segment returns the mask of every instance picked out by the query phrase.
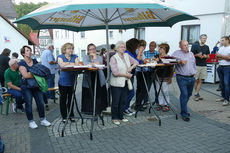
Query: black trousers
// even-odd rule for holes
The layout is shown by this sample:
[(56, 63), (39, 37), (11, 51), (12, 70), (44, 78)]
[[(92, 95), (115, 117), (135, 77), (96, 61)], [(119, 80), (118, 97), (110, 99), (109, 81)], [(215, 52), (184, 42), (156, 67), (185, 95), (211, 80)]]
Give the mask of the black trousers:
[[(71, 86), (62, 86), (59, 84), (60, 100), (60, 110), (62, 118), (65, 119), (67, 118), (67, 109), (69, 113), (70, 110), (71, 100), (72, 99), (73, 87)], [(74, 117), (73, 108), (74, 108), (74, 104), (73, 102), (73, 106), (71, 110), (70, 117)]]
[[(136, 108), (140, 107), (142, 102), (147, 95), (146, 87), (144, 81), (143, 77), (142, 72), (137, 72), (136, 75), (137, 82), (136, 97), (136, 101), (135, 106)], [(145, 78), (146, 77), (146, 73), (144, 73)]]
[(128, 91), (127, 80), (125, 86), (126, 87), (117, 87), (111, 86), (112, 100), (111, 112), (112, 116), (112, 120), (123, 119), (123, 116), (124, 108), (126, 104), (127, 100), (127, 95)]

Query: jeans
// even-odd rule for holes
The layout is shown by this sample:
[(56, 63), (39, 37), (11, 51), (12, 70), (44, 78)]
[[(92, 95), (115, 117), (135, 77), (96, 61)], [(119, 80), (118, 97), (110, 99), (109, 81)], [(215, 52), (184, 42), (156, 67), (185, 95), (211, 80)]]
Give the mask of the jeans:
[[(70, 111), (71, 101), (72, 100), (73, 88), (72, 86), (61, 86), (59, 83), (60, 99), (60, 109), (61, 115), (63, 119), (67, 119), (67, 107), (69, 112)], [(73, 109), (74, 107), (74, 102), (71, 110), (70, 117), (74, 117)]]
[(222, 97), (226, 100), (229, 101), (230, 91), (230, 66), (222, 67), (224, 66), (219, 66), (217, 69), (218, 75), (220, 80), (221, 92)]
[[(130, 103), (132, 99), (134, 96), (135, 92), (134, 91), (134, 87), (132, 90), (128, 90), (128, 93), (126, 102), (125, 106), (125, 110), (129, 109), (130, 105)], [(132, 83), (132, 86), (134, 81), (134, 76), (130, 79)]]
[(16, 103), (17, 108), (22, 109), (23, 108), (22, 103), (23, 105), (23, 101), (22, 92), (18, 90), (10, 89), (8, 91), (9, 95), (10, 93), (13, 97), (14, 99), (15, 97)]
[(3, 102), (2, 95), (2, 87), (0, 83), (0, 106)]
[(45, 118), (44, 106), (43, 95), (42, 91), (38, 89), (35, 90), (31, 89), (28, 88), (23, 85), (21, 88), (25, 103), (25, 110), (27, 118), (29, 121), (33, 121), (32, 104), (32, 98), (34, 97), (36, 103), (39, 116), (41, 120)]
[(127, 101), (127, 96), (128, 90), (127, 81), (125, 87), (117, 87), (111, 86), (112, 100), (111, 112), (112, 116), (112, 120), (123, 119), (123, 115), (124, 109), (125, 106)]
[[(51, 74), (51, 77), (47, 80), (48, 86), (48, 88), (53, 88), (55, 85), (55, 74)], [(56, 98), (54, 96), (54, 91), (47, 91), (46, 94), (47, 98), (52, 99)]]
[(180, 91), (180, 100), (181, 112), (181, 116), (184, 117), (188, 117), (187, 104), (189, 100), (189, 98), (192, 94), (195, 81), (195, 78), (193, 77), (185, 77), (178, 75), (176, 77), (177, 81)]

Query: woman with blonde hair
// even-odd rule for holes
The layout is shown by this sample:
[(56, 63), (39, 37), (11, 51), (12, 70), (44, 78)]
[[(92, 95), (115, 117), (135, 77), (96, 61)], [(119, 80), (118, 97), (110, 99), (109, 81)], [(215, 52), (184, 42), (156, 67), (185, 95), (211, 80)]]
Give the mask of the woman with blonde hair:
[[(71, 110), (70, 110), (70, 106), (72, 97), (73, 91), (74, 82), (77, 76), (73, 72), (69, 71), (67, 72), (61, 71), (60, 74), (58, 83), (59, 87), (60, 95), (60, 110), (62, 118), (63, 123), (65, 123), (67, 119), (67, 110), (71, 111), (70, 116), (70, 118), (69, 118), (71, 122), (75, 122), (73, 110), (74, 105)], [(58, 63), (60, 67), (72, 67), (79, 64), (78, 56), (74, 54), (73, 55), (74, 45), (71, 43), (66, 43), (62, 46), (61, 50), (62, 54), (58, 56)]]

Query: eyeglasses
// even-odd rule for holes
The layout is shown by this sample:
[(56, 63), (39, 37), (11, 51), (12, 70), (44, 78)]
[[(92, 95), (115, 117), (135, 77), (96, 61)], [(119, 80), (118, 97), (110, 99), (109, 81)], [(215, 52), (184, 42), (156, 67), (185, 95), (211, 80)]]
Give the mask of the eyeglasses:
[(89, 51), (96, 50), (96, 48), (90, 48)]

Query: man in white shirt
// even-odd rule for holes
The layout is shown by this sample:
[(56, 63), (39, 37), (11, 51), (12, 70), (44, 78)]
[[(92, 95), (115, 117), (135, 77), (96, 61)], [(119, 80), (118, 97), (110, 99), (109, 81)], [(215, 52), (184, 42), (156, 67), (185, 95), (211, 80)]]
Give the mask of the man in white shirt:
[(228, 36), (223, 36), (221, 40), (222, 45), (223, 45), (216, 54), (216, 57), (219, 61), (219, 66), (217, 70), (219, 78), (220, 78), (221, 91), (222, 99), (218, 100), (219, 101), (223, 101), (223, 106), (225, 106), (229, 105), (230, 87), (230, 37)]

